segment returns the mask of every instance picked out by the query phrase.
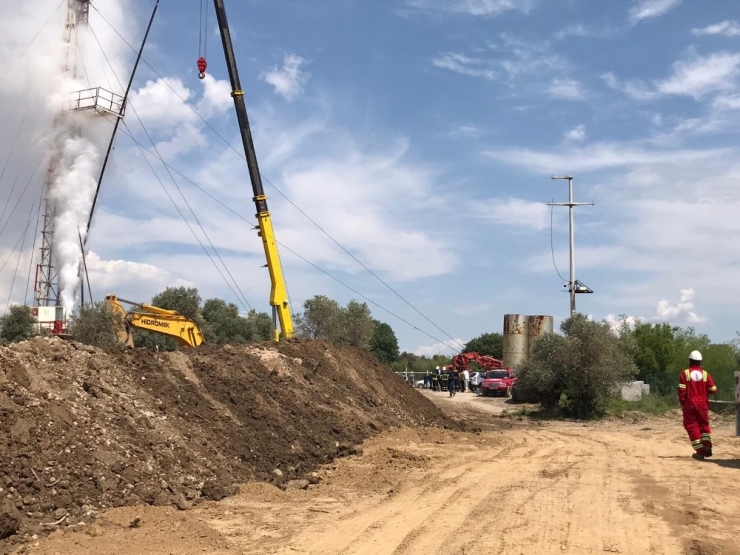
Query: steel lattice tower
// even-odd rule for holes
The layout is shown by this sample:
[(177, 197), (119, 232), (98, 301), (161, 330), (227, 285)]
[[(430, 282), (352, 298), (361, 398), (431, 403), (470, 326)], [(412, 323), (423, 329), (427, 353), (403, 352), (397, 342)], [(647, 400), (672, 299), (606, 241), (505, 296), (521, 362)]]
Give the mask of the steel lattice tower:
[[(65, 138), (81, 137), (81, 128), (73, 114), (86, 111), (118, 117), (123, 115), (123, 97), (98, 87), (74, 92), (70, 92), (70, 96), (62, 111), (55, 119), (54, 124), (56, 131), (52, 154), (47, 171), (45, 186), (45, 203), (43, 225), (41, 234), (40, 261), (37, 265), (34, 306), (58, 306), (60, 293), (58, 274), (54, 266), (53, 240), (56, 209), (52, 194), (56, 172), (59, 165), (61, 144)], [(66, 51), (64, 70), (72, 79), (76, 79), (78, 68), (77, 52), (78, 30), (89, 26), (90, 0), (68, 0), (64, 36)]]

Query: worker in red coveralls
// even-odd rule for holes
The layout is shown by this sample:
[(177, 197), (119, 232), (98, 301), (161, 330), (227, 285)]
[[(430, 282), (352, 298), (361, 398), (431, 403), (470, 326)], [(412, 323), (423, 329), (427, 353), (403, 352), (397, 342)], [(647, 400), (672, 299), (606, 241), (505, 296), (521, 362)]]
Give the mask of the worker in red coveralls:
[(701, 353), (695, 350), (689, 354), (689, 368), (680, 373), (678, 388), (678, 398), (683, 410), (683, 417), (684, 427), (695, 451), (692, 457), (699, 460), (712, 456), (712, 441), (708, 410), (709, 412), (708, 396), (717, 393), (717, 388), (711, 375), (701, 368), (702, 357)]

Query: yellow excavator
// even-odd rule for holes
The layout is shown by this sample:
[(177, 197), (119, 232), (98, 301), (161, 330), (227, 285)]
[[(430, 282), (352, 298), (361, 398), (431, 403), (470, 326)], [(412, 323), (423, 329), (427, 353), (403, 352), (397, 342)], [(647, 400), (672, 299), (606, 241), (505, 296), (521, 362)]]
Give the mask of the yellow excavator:
[[(115, 330), (120, 342), (134, 347), (133, 330), (138, 329), (150, 331), (155, 333), (169, 336), (176, 340), (180, 346), (196, 347), (204, 342), (204, 336), (197, 323), (175, 311), (159, 308), (142, 303), (138, 303), (118, 298), (114, 295), (106, 295), (105, 304), (109, 311), (114, 314), (121, 323)], [(127, 311), (121, 303), (134, 306), (132, 310)]]

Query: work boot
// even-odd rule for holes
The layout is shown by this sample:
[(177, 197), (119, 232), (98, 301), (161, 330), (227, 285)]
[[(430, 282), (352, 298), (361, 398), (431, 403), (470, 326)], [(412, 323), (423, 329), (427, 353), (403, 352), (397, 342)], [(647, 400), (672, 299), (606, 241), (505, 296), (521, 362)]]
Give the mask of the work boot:
[(693, 459), (698, 460), (703, 460), (706, 458), (705, 457), (704, 453), (700, 451), (696, 451), (692, 456)]
[(707, 457), (712, 457), (712, 446), (706, 446), (705, 444), (704, 449), (704, 456)]

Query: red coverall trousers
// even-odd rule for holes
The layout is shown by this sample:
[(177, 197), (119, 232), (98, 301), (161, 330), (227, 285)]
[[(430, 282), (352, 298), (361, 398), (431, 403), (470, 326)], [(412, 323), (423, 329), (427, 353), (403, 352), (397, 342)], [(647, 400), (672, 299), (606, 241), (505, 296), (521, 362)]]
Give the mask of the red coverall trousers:
[(708, 395), (717, 393), (717, 388), (710, 374), (697, 365), (683, 371), (680, 375), (678, 389), (678, 398), (683, 410), (683, 421), (684, 427), (688, 434), (693, 448), (700, 454), (705, 454), (705, 449), (711, 449), (712, 445), (711, 431), (708, 412)]

